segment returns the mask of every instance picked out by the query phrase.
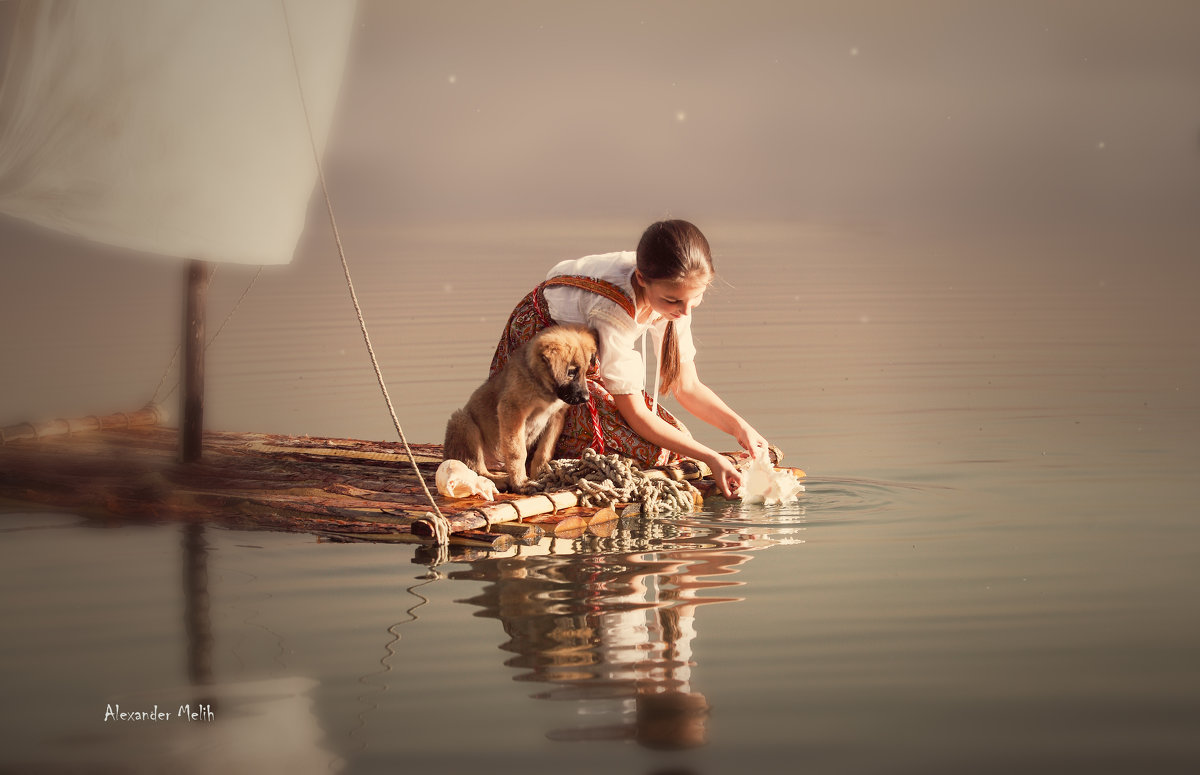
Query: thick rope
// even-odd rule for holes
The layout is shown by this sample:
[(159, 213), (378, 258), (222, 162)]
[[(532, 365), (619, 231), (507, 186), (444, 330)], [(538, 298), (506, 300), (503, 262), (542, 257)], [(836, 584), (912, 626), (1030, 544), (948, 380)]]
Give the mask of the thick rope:
[(300, 101), (306, 124), (321, 190), (347, 285), (365, 343), (379, 386), (395, 428), (404, 446), (415, 474), (434, 511), (425, 514), (433, 526), (434, 537), (439, 546), (449, 542), (450, 524), (441, 512), (420, 471), (396, 413), (384, 380), (378, 360), (373, 348), (358, 298), (354, 288), (344, 248), (336, 221), (319, 152), (313, 133), (307, 103), (304, 95), (291, 27), (285, 2), (281, 1)]
[(566, 489), (575, 491), (579, 499), (579, 505), (587, 507), (610, 507), (618, 503), (639, 503), (644, 515), (652, 516), (661, 512), (688, 512), (694, 509), (696, 491), (689, 483), (662, 477), (652, 477), (643, 472), (636, 462), (616, 454), (601, 455), (590, 449), (585, 449), (580, 460), (552, 460), (549, 464), (551, 470), (539, 478), (528, 483), (529, 492), (546, 492)]

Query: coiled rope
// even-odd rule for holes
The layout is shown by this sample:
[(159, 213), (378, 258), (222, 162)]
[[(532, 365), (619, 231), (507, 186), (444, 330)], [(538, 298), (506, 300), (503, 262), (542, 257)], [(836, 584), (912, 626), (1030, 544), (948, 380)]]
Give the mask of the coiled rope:
[(346, 282), (370, 359), (382, 394), (395, 428), (403, 444), (414, 472), (433, 510), (426, 515), (432, 524), (435, 540), (440, 547), (449, 542), (450, 527), (449, 522), (441, 512), (420, 471), (394, 408), (376, 355), (373, 348), (359, 301), (355, 290), (329, 193), (318, 148), (313, 133), (307, 104), (301, 82), (294, 41), (285, 3), (281, 0), (281, 6), (287, 31), (300, 102), (307, 128), (319, 182)]
[(602, 455), (589, 448), (584, 450), (582, 458), (577, 460), (562, 459), (549, 461), (550, 471), (528, 484), (527, 490), (539, 492), (574, 490), (579, 498), (579, 505), (587, 507), (610, 507), (618, 503), (639, 503), (644, 516), (652, 516), (661, 512), (689, 512), (695, 507), (698, 491), (685, 481), (676, 481), (665, 477), (649, 476), (632, 460), (615, 453)]

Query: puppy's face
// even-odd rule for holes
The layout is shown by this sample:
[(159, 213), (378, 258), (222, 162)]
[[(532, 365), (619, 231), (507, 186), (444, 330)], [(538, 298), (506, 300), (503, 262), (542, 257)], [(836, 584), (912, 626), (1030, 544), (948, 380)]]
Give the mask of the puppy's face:
[(582, 404), (588, 400), (587, 371), (596, 363), (597, 341), (594, 333), (587, 328), (571, 326), (557, 326), (546, 330), (539, 337), (539, 355), (545, 368), (544, 375), (547, 387), (551, 389), (559, 399), (569, 404)]

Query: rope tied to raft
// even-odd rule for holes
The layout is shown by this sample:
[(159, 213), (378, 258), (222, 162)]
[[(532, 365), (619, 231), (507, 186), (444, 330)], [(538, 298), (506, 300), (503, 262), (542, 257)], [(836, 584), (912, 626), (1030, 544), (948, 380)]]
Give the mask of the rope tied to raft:
[(320, 153), (317, 147), (301, 80), (286, 3), (281, 3), (290, 46), (300, 103), (307, 127), (320, 187), (348, 289), (356, 314), (367, 351), (383, 397), (394, 426), (405, 449), (413, 470), (432, 508), (426, 515), (432, 526), (435, 539), (439, 547), (448, 544), (451, 526), (440, 510), (425, 481), (398, 418), (385, 383), (377, 357), (373, 348), (361, 307), (355, 290), (325, 177)]
[(643, 514), (650, 516), (663, 512), (689, 512), (695, 507), (697, 491), (686, 481), (677, 481), (664, 477), (652, 477), (645, 473), (635, 461), (615, 453), (603, 455), (589, 448), (584, 450), (581, 459), (550, 460), (548, 472), (528, 483), (527, 490), (531, 492), (546, 492), (566, 489), (575, 491), (579, 499), (579, 505), (587, 507), (611, 507), (618, 503), (639, 503)]
[(438, 520), (438, 515), (431, 512), (426, 512), (423, 518), (429, 522), (433, 531), (433, 537), (437, 546), (440, 548), (447, 546), (449, 542), (450, 532), (450, 526), (448, 521), (443, 517)]

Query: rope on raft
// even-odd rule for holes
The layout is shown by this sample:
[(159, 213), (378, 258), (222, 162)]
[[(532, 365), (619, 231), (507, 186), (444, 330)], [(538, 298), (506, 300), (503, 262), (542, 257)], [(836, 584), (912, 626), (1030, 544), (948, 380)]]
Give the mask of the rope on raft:
[(391, 401), (379, 363), (373, 348), (359, 301), (354, 288), (344, 248), (332, 205), (320, 155), (313, 133), (306, 100), (304, 94), (286, 4), (280, 1), (288, 36), (301, 107), (309, 133), (309, 137), (319, 182), (339, 257), (363, 338), (380, 388), (395, 428), (406, 451), (414, 472), (432, 508), (426, 515), (433, 527), (435, 540), (440, 548), (449, 543), (450, 524), (440, 510), (421, 473)]
[(563, 459), (549, 461), (550, 471), (539, 478), (528, 483), (527, 490), (531, 492), (544, 492), (560, 490), (574, 490), (579, 498), (579, 505), (587, 507), (610, 507), (618, 503), (639, 503), (644, 515), (652, 516), (661, 512), (690, 512), (695, 505), (698, 493), (687, 481), (677, 481), (663, 477), (652, 477), (643, 472), (636, 462), (615, 453), (602, 455), (589, 448), (584, 450), (581, 460)]

